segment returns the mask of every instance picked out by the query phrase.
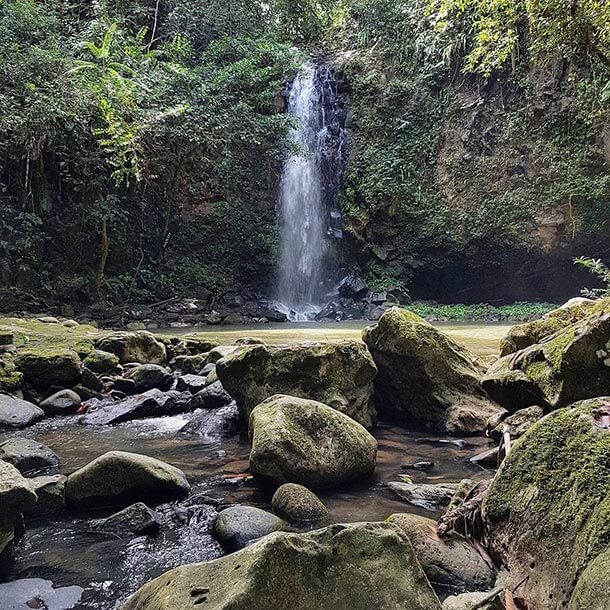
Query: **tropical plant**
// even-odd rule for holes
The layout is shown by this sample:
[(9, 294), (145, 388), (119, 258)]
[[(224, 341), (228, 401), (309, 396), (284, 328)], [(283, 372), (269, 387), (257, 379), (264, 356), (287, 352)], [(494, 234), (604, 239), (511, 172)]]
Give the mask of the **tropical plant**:
[(610, 297), (610, 268), (599, 259), (584, 257), (579, 257), (574, 260), (574, 263), (588, 270), (604, 287), (590, 289), (585, 287), (581, 292), (584, 297), (595, 299)]

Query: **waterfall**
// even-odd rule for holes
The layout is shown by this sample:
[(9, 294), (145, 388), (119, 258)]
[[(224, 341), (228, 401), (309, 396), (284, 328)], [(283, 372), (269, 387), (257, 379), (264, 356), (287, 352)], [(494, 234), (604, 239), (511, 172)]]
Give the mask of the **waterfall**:
[(338, 99), (335, 82), (328, 67), (305, 65), (293, 82), (288, 101), (288, 112), (295, 117), (297, 124), (291, 131), (290, 138), (294, 151), (284, 164), (279, 191), (280, 249), (277, 301), (292, 320), (307, 320), (320, 310), (335, 278), (336, 261), (334, 242), (341, 237), (341, 215), (335, 204), (341, 187), (346, 145), (345, 113)]

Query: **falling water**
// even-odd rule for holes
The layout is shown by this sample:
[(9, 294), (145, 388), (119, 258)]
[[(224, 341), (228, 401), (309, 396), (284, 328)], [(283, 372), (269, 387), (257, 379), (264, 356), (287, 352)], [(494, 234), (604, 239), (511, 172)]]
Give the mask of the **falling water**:
[(285, 163), (280, 184), (279, 205), (281, 242), (279, 277), (277, 299), (291, 319), (303, 320), (320, 310), (329, 287), (333, 280), (334, 254), (333, 242), (341, 237), (340, 214), (336, 206), (344, 162), (346, 136), (344, 127), (345, 113), (338, 101), (335, 83), (327, 66), (307, 66), (303, 68), (295, 80), (289, 96), (288, 110), (298, 120), (289, 137), (296, 150)]

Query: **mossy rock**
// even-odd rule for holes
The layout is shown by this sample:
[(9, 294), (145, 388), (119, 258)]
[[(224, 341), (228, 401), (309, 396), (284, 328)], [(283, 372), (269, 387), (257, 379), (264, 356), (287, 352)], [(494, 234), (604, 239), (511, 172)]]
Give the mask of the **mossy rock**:
[(49, 348), (35, 348), (20, 350), (15, 357), (15, 366), (23, 375), (24, 381), (30, 383), (36, 387), (48, 387), (55, 385), (66, 387), (76, 382), (81, 375), (81, 359), (75, 351), (65, 348), (47, 347)]
[(610, 312), (610, 298), (595, 301), (585, 300), (579, 303), (554, 310), (542, 318), (512, 327), (501, 343), (501, 357), (509, 355), (533, 345), (582, 320), (602, 314)]
[(250, 470), (256, 476), (272, 481), (277, 484), (296, 483), (313, 488), (333, 488), (371, 475), (375, 467), (377, 441), (365, 428), (349, 417), (319, 402), (289, 396), (277, 395), (266, 400), (254, 409), (250, 417), (249, 429), (252, 446), (250, 457)]
[(156, 364), (163, 365), (167, 360), (167, 353), (165, 345), (160, 341), (156, 339), (154, 335), (147, 331), (137, 331), (133, 332), (115, 332), (100, 338), (96, 341), (95, 346), (98, 350), (109, 352), (116, 355), (122, 364), (135, 362), (143, 364)]
[(334, 525), (308, 533), (274, 533), (238, 552), (213, 561), (180, 567), (166, 573), (145, 585), (125, 603), (121, 610), (190, 610), (201, 607), (211, 610), (264, 610), (289, 608), (293, 610), (326, 610), (330, 607), (353, 610), (392, 609), (425, 610), (440, 610), (440, 604), (425, 576), (406, 537), (397, 526), (387, 523), (359, 523), (346, 525)]
[(363, 344), (357, 341), (341, 341), (334, 343), (310, 343), (277, 347), (262, 345), (245, 346), (218, 361), (216, 372), (224, 387), (236, 401), (243, 419), (247, 422), (253, 407), (275, 394), (284, 394), (319, 401), (347, 415), (367, 428), (371, 428), (377, 419), (373, 403), (373, 383), (377, 370), (370, 355)]
[(329, 511), (319, 498), (315, 494), (305, 487), (301, 485), (293, 483), (287, 483), (282, 485), (278, 488), (273, 496), (271, 504), (273, 512), (278, 516), (292, 524), (298, 527), (303, 528), (309, 527), (311, 529), (324, 525), (328, 525), (331, 521), (331, 515)]
[(570, 600), (568, 610), (608, 610), (610, 602), (610, 547), (607, 550), (596, 557), (587, 567), (580, 577)]
[(9, 354), (2, 354), (0, 357), (0, 392), (10, 393), (17, 391), (21, 386), (23, 379), (23, 374), (16, 369), (13, 359)]
[[(504, 460), (484, 499), (482, 511), (487, 536), (493, 555), (510, 573), (510, 585), (515, 586), (523, 580), (523, 595), (533, 607), (548, 610), (559, 610), (567, 607), (579, 576), (595, 558), (606, 550), (610, 541), (610, 431), (596, 425), (594, 415), (597, 409), (607, 410), (610, 406), (610, 397), (589, 400), (555, 411), (533, 425), (514, 445), (509, 457)], [(589, 607), (573, 605), (574, 610)]]
[(479, 381), (485, 370), (476, 356), (412, 312), (394, 306), (380, 317), (378, 322), (364, 330), (363, 338), (371, 353), (379, 371), (375, 383), (375, 403), (380, 413), (407, 424), (420, 426), (446, 433), (465, 434), (482, 432), (489, 418), (501, 410), (481, 390)]
[(96, 349), (91, 351), (84, 359), (83, 363), (88, 369), (94, 373), (102, 375), (113, 373), (115, 372), (119, 364), (119, 358), (116, 354)]
[(610, 313), (587, 318), (560, 331), (547, 340), (501, 359), (492, 366), (482, 380), (483, 387), (497, 402), (511, 412), (537, 404), (545, 406), (548, 410), (566, 406), (576, 401), (603, 395), (610, 389)]

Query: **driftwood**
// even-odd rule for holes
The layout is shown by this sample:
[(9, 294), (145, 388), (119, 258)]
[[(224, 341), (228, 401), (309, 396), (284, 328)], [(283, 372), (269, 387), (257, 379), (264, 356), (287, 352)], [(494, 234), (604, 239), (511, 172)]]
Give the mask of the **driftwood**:
[(474, 540), (483, 542), (485, 538), (481, 513), (481, 505), (485, 494), (491, 481), (487, 480), (476, 483), (465, 495), (461, 501), (450, 505), (447, 511), (439, 520), (437, 528), (438, 535), (442, 537), (453, 531), (458, 533), (468, 540)]

